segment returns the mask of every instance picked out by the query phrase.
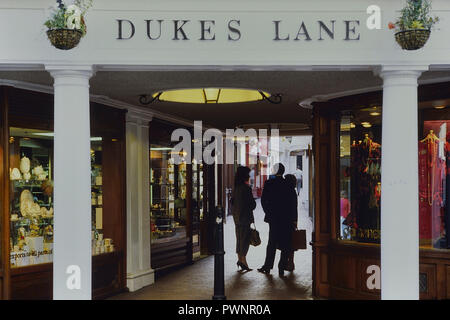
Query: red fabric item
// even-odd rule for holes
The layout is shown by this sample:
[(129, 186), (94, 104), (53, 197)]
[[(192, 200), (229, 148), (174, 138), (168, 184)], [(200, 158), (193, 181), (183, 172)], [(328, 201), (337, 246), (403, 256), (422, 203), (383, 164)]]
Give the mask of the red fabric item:
[(424, 142), (419, 142), (419, 234), (421, 240), (435, 240), (440, 237), (442, 228), (442, 223), (443, 191), (445, 172), (445, 162), (439, 158), (439, 141), (434, 141), (428, 140)]
[(341, 215), (344, 219), (347, 218), (348, 215), (350, 211), (350, 204), (348, 199), (346, 198), (342, 198), (340, 199), (340, 203), (341, 211), (340, 209)]

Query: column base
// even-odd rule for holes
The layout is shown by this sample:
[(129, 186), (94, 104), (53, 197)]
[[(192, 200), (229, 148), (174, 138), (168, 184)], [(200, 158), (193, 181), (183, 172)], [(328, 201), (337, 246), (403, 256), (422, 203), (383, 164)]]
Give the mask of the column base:
[(134, 292), (140, 289), (149, 285), (154, 284), (155, 280), (154, 270), (153, 269), (149, 269), (149, 270), (139, 272), (131, 274), (127, 274), (127, 286), (130, 292)]

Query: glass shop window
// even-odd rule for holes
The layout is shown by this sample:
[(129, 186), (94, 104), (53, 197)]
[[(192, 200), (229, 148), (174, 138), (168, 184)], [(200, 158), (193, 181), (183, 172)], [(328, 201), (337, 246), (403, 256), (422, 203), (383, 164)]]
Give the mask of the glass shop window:
[[(53, 220), (54, 216), (53, 201), (53, 158), (54, 136), (53, 132), (38, 130), (11, 127), (9, 141), (10, 185), (10, 263), (12, 268), (53, 262)], [(92, 255), (114, 252), (113, 239), (104, 238), (102, 163), (102, 137), (92, 137), (91, 142), (91, 188), (92, 218)]]
[[(420, 243), (421, 247), (440, 249), (446, 249), (450, 248), (450, 145), (450, 120), (426, 120), (422, 122), (422, 127), (419, 132), (419, 229)], [(450, 119), (447, 108), (432, 109), (423, 110), (424, 117), (430, 119), (436, 118), (445, 119)]]
[(187, 218), (186, 197), (186, 186), (187, 182), (186, 178), (187, 168), (186, 163), (175, 164), (171, 156), (172, 148), (161, 145), (151, 144), (150, 151), (150, 200), (151, 212), (150, 216), (151, 222), (151, 235), (152, 243), (157, 243), (162, 241), (166, 238), (185, 237), (186, 233), (185, 228)]
[(364, 243), (380, 243), (380, 209), (381, 187), (381, 107), (373, 106), (348, 113), (341, 117), (340, 130), (340, 233), (339, 239)]
[(9, 140), (10, 160), (10, 263), (12, 268), (52, 262), (53, 258), (53, 218), (54, 214), (53, 205), (53, 133), (45, 131), (11, 127)]

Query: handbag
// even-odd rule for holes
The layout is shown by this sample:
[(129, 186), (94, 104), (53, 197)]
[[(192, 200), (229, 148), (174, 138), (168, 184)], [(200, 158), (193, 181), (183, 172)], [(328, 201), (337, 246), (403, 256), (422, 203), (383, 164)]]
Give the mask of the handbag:
[(250, 228), (250, 245), (255, 246), (255, 247), (260, 245), (261, 243), (261, 241), (259, 233), (256, 229), (256, 225), (253, 226), (255, 226), (254, 230), (253, 228)]
[(306, 241), (306, 230), (301, 230), (295, 229), (292, 235), (292, 248), (294, 251), (307, 248)]

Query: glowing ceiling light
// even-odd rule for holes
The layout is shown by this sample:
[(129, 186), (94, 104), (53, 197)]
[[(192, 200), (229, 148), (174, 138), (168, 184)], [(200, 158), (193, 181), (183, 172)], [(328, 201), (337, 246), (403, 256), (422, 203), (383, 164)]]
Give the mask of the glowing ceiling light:
[(280, 104), (282, 99), (280, 94), (271, 94), (260, 90), (250, 89), (222, 88), (194, 88), (192, 89), (179, 89), (156, 92), (149, 97), (148, 95), (140, 95), (140, 102), (142, 104), (147, 105), (155, 101), (161, 101), (181, 103), (202, 104), (207, 104), (214, 103), (218, 104), (227, 103), (236, 103), (251, 102), (264, 100), (276, 104)]

